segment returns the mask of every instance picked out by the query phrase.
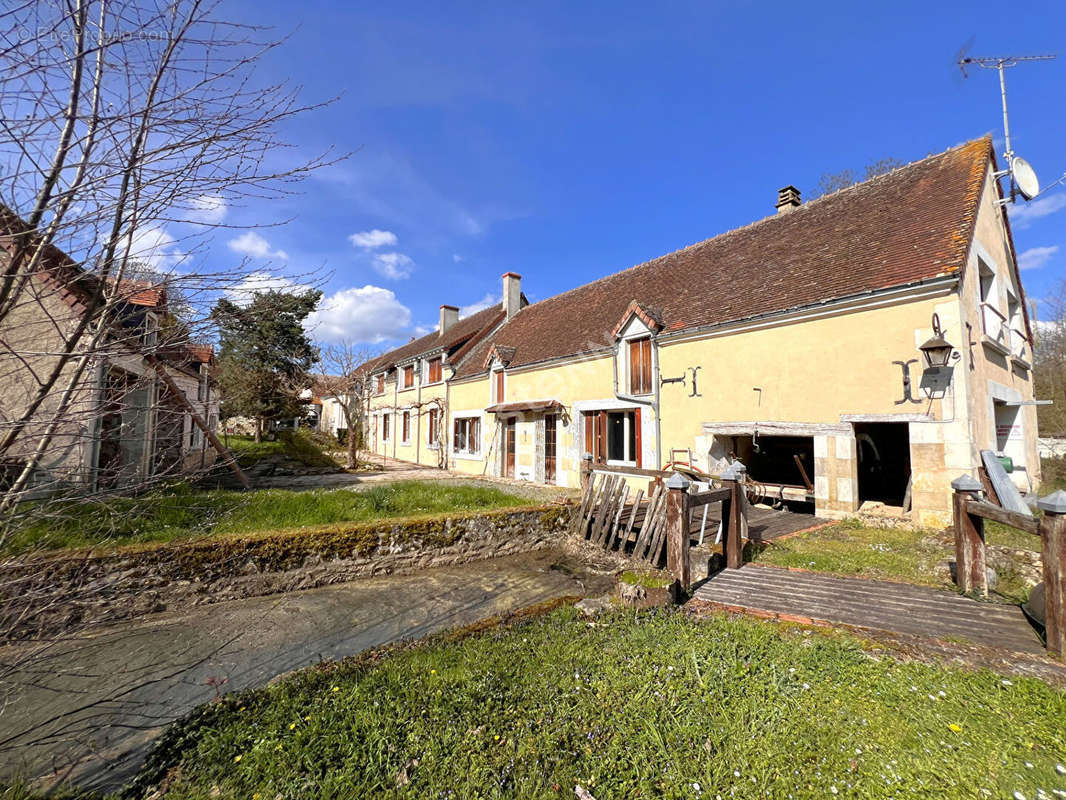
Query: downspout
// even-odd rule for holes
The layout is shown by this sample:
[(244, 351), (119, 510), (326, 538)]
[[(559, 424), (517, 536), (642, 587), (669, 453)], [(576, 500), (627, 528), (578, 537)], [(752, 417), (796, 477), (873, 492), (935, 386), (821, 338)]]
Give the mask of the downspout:
[(655, 414), (656, 459), (661, 462), (662, 457), (661, 440), (660, 395), (658, 352), (657, 339), (653, 334), (652, 338), (653, 346), (653, 369), (654, 399), (650, 400), (631, 395), (623, 394), (619, 391), (618, 366), (620, 347), (616, 345), (613, 362), (613, 381), (614, 395), (618, 399), (636, 404), (649, 406)]
[(416, 404), (415, 408), (416, 412), (416, 464), (421, 464), (420, 458), (421, 428), (421, 421), (422, 411), (421, 396), (422, 380), (421, 361), (418, 361), (420, 367), (418, 377), (416, 400)]

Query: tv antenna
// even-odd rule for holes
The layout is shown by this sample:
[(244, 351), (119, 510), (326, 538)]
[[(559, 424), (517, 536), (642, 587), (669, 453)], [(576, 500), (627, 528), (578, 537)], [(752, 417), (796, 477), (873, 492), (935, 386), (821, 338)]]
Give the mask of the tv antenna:
[(1006, 176), (1010, 176), (1010, 191), (1008, 197), (997, 202), (1001, 204), (1014, 203), (1018, 193), (1027, 201), (1031, 200), (1040, 193), (1039, 181), (1034, 170), (1026, 160), (1015, 155), (1011, 145), (1005, 77), (1005, 70), (1023, 62), (1055, 60), (1056, 55), (1048, 55), (989, 57), (979, 57), (961, 56), (957, 62), (964, 77), (968, 77), (967, 66), (975, 66), (986, 69), (994, 69), (998, 71), (1000, 84), (1005, 144), (1005, 157), (1007, 168), (994, 174), (997, 179)]

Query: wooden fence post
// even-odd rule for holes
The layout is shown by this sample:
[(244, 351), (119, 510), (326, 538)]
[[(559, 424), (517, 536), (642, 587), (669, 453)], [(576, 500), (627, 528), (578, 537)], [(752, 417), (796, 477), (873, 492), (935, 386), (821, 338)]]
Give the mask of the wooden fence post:
[(590, 481), (593, 475), (592, 458), (592, 454), (586, 452), (582, 458), (580, 473), (580, 483), (583, 496), (588, 490)]
[(664, 486), (667, 491), (666, 506), (667, 546), (667, 569), (675, 576), (674, 592), (675, 600), (679, 601), (688, 590), (691, 584), (690, 534), (689, 527), (690, 508), (688, 490), (692, 482), (676, 472), (665, 481)]
[(1039, 500), (1037, 505), (1044, 513), (1039, 525), (1042, 544), (1042, 563), (1045, 593), (1046, 647), (1049, 653), (1059, 657), (1066, 655), (1066, 492), (1059, 490)]
[(983, 519), (968, 513), (966, 505), (969, 500), (978, 498), (983, 486), (978, 480), (967, 474), (963, 474), (950, 483), (953, 489), (953, 516), (956, 558), (956, 583), (965, 594), (975, 591), (986, 597), (988, 593), (983, 526)]
[(730, 500), (723, 510), (723, 552), (726, 568), (737, 569), (743, 565), (743, 541), (746, 530), (746, 519), (743, 480), (746, 468), (738, 461), (730, 465), (721, 475), (723, 487), (731, 490)]

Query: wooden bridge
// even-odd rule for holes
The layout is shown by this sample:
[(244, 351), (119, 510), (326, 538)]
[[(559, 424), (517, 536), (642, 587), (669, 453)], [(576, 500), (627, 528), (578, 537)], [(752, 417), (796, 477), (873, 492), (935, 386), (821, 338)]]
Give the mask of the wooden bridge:
[[(692, 483), (680, 474), (621, 468), (594, 469), (588, 464), (583, 477), (584, 494), (574, 521), (575, 531), (602, 547), (661, 566), (664, 556), (679, 596), (692, 589), (690, 550), (694, 539), (704, 540), (707, 519), (721, 520), (724, 569), (696, 588), (693, 597), (700, 604), (764, 616), (806, 622), (835, 624), (943, 639), (957, 639), (1016, 652), (1035, 653), (1044, 649), (1040, 639), (1018, 606), (985, 603), (974, 598), (908, 584), (837, 576), (743, 564), (743, 544), (750, 534), (743, 465), (734, 465), (702, 491), (691, 492)], [(981, 499), (982, 485), (968, 475), (954, 482), (957, 581), (963, 593), (987, 596), (982, 520), (991, 519), (1041, 537), (1046, 603), (1046, 649), (1057, 656), (1066, 655), (1066, 492), (1060, 491), (1038, 502), (1044, 513), (1040, 521)], [(647, 500), (643, 489), (632, 490), (633, 478), (649, 479)], [(721, 504), (720, 514), (701, 513), (712, 504)]]

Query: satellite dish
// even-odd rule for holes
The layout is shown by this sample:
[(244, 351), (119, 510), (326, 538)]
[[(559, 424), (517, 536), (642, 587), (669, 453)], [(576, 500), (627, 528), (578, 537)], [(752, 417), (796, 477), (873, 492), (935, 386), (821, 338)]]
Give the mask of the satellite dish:
[(1040, 190), (1039, 181), (1035, 172), (1029, 163), (1020, 157), (1014, 157), (1011, 163), (1011, 168), (1014, 180), (1018, 189), (1022, 195), (1027, 201), (1032, 199), (1039, 194)]

